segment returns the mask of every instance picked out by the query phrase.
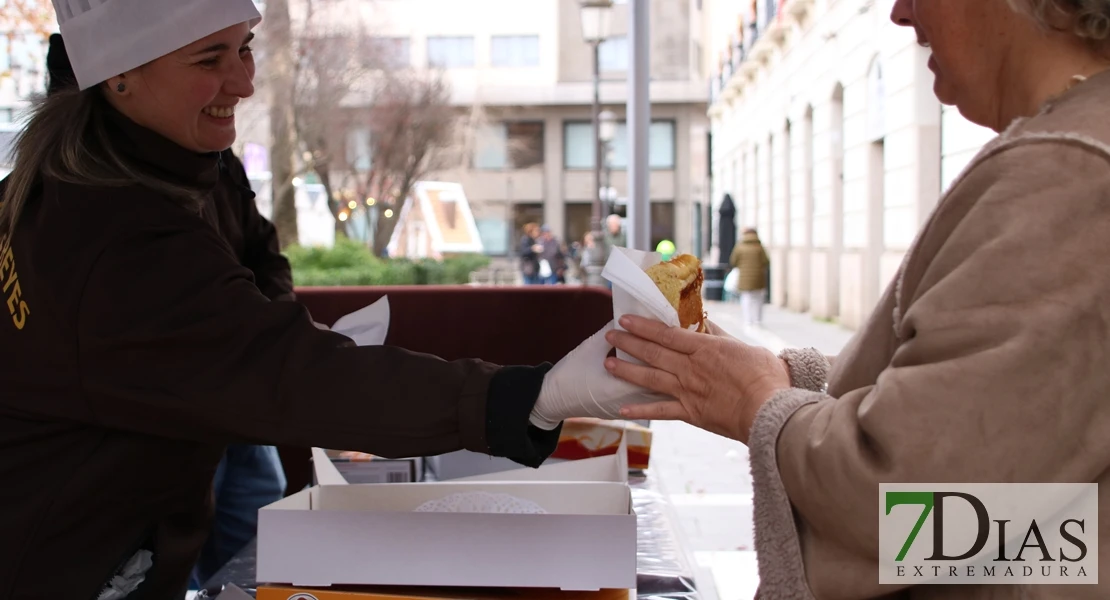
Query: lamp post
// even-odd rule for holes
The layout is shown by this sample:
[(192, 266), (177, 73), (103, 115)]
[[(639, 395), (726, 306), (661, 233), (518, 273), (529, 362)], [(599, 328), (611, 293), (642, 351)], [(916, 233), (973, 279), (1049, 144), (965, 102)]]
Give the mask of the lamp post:
[(602, 197), (601, 180), (602, 143), (600, 111), (600, 44), (609, 36), (613, 1), (609, 0), (580, 0), (580, 12), (583, 36), (586, 43), (592, 46), (593, 72), (593, 101), (592, 114), (594, 141), (595, 194), (591, 219), (591, 230), (595, 243), (595, 251), (589, 253), (590, 261), (586, 268), (588, 285), (601, 286), (605, 284), (601, 276), (603, 256), (601, 250), (605, 246), (601, 230)]
[(603, 222), (613, 211), (614, 191), (611, 185), (611, 167), (612, 143), (616, 133), (616, 114), (606, 109), (599, 114), (599, 134), (601, 150), (600, 154), (604, 173), (602, 189), (604, 193), (601, 216)]

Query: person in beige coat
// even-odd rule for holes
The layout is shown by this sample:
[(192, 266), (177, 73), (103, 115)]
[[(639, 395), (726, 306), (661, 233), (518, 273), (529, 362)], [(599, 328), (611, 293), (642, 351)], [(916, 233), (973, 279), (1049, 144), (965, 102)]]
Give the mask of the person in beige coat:
[[(746, 443), (750, 448), (761, 600), (897, 598), (902, 599), (1110, 599), (1110, 441), (1110, 134), (1110, 0), (895, 0), (892, 18), (897, 25), (911, 27), (931, 50), (936, 95), (972, 121), (999, 131), (951, 186), (920, 233), (873, 314), (841, 354), (833, 359), (812, 350), (788, 350), (777, 356), (722, 334), (700, 335), (638, 318), (625, 319), (609, 337), (612, 344), (647, 363), (640, 365), (611, 358), (605, 362), (611, 373), (677, 399), (622, 411), (628, 419), (682, 420)], [(1098, 585), (879, 585), (879, 484), (910, 483), (1096, 483), (1100, 487), (1098, 538), (1102, 579)]]
[(740, 296), (745, 323), (749, 325), (762, 325), (763, 306), (766, 294), (769, 258), (756, 230), (752, 228), (746, 228), (743, 232), (741, 242), (733, 250), (730, 257), (730, 266), (739, 270), (739, 279), (736, 291)]

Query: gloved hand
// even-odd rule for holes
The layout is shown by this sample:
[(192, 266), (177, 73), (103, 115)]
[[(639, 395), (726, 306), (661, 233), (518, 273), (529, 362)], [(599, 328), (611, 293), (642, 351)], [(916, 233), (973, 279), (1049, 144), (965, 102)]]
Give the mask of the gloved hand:
[(552, 430), (565, 419), (575, 417), (593, 417), (605, 419), (620, 419), (619, 410), (623, 405), (656, 402), (670, 398), (615, 378), (604, 367), (604, 362), (612, 347), (605, 339), (605, 334), (614, 328), (616, 322), (612, 321), (581, 344), (556, 364), (545, 376), (538, 399), (531, 414), (530, 422), (537, 427), (546, 430)]

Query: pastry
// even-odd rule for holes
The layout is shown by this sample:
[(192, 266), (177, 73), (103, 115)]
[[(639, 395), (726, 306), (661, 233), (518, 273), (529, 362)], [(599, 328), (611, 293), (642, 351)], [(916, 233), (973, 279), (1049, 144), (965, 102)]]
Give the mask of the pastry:
[(678, 254), (669, 261), (659, 263), (648, 268), (646, 272), (678, 314), (681, 327), (688, 329), (697, 324), (697, 332), (708, 332), (705, 322), (706, 316), (702, 304), (701, 289), (704, 277), (699, 259), (689, 254)]

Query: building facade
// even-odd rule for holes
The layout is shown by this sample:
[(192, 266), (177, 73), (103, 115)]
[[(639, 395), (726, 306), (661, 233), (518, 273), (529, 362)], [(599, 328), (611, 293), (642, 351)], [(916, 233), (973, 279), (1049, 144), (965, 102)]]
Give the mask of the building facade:
[[(461, 183), (472, 206), (487, 254), (500, 257), (514, 254), (524, 222), (548, 224), (565, 243), (580, 241), (589, 229), (593, 199), (596, 194), (592, 116), (594, 55), (582, 36), (578, 3), (571, 0), (478, 0), (470, 3), (453, 0), (335, 0), (315, 3), (314, 19), (330, 19), (331, 27), (358, 26), (395, 53), (392, 68), (439, 69), (451, 85), (453, 106), (469, 116), (480, 110), (482, 124), (474, 134), (474, 149), (462, 164), (433, 174), (432, 179)], [(708, 17), (699, 0), (651, 2), (651, 73), (652, 123), (650, 133), (652, 240), (671, 239), (681, 249), (692, 252), (703, 246), (701, 216), (707, 213), (708, 148), (707, 81), (710, 66), (702, 44)], [(613, 34), (600, 48), (600, 104), (623, 122), (627, 98), (629, 6), (618, 1), (613, 11)], [(601, 187), (614, 189), (606, 208), (625, 214), (627, 148), (625, 130), (621, 122), (606, 158)], [(366, 153), (369, 132), (355, 128), (345, 132), (348, 154)], [(265, 144), (266, 127), (257, 127), (241, 141)], [(374, 100), (355, 95), (346, 102), (353, 111)], [(294, 1), (291, 5), (294, 22), (304, 10)], [(357, 162), (357, 156), (348, 156), (347, 164)]]
[(32, 98), (37, 94), (44, 93), (46, 88), (46, 65), (45, 58), (48, 45), (49, 34), (57, 29), (50, 2), (24, 2), (16, 4), (8, 0), (0, 0), (0, 177), (5, 176), (11, 166), (11, 146), (24, 120)]
[(888, 19), (894, 0), (761, 0), (741, 3), (719, 0), (712, 7), (713, 45), (719, 53), (717, 74), (710, 82), (712, 202), (716, 210), (728, 196), (735, 206), (738, 227), (757, 227), (772, 259), (772, 302), (856, 329), (870, 313), (941, 194), (993, 133), (964, 120), (954, 108), (941, 106), (933, 94), (933, 76), (927, 65), (929, 51), (919, 46), (912, 30), (895, 26)]

